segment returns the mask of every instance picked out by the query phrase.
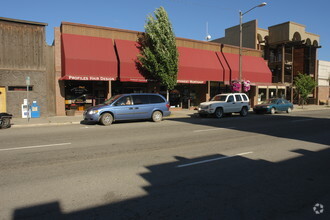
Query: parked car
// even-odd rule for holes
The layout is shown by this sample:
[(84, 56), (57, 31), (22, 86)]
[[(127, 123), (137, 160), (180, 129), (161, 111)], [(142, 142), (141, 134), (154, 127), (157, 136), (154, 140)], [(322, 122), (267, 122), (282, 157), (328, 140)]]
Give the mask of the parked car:
[(0, 128), (2, 129), (6, 128), (10, 128), (11, 127), (11, 123), (10, 121), (12, 118), (12, 114), (4, 113), (0, 113)]
[(124, 94), (116, 95), (105, 101), (103, 104), (91, 107), (86, 110), (83, 115), (85, 121), (95, 122), (104, 125), (110, 125), (114, 121), (127, 120), (146, 119), (150, 119), (155, 122), (162, 121), (163, 117), (168, 116), (172, 113), (169, 110), (170, 106), (164, 97), (158, 94), (148, 93), (135, 93), (131, 94)]
[(285, 111), (288, 113), (292, 112), (293, 108), (293, 104), (287, 100), (282, 98), (273, 98), (275, 99), (270, 99), (266, 101), (261, 104), (256, 105), (253, 109), (255, 113), (266, 113), (275, 114), (275, 112), (284, 111)]
[(198, 113), (201, 117), (205, 117), (208, 115), (213, 115), (217, 118), (219, 118), (223, 117), (223, 114), (232, 113), (240, 113), (241, 116), (247, 116), (250, 108), (249, 99), (247, 95), (243, 93), (229, 93), (225, 94), (220, 94), (215, 96), (208, 102), (204, 102), (200, 104), (198, 109)]

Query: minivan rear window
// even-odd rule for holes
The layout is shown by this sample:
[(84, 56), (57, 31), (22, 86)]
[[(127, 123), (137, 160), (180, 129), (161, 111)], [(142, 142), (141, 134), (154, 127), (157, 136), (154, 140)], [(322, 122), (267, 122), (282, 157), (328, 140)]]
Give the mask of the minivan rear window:
[(149, 98), (150, 103), (164, 103), (165, 101), (163, 98), (157, 95), (150, 95)]
[(134, 105), (149, 104), (149, 102), (148, 95), (133, 95), (132, 98), (133, 96), (133, 101)]

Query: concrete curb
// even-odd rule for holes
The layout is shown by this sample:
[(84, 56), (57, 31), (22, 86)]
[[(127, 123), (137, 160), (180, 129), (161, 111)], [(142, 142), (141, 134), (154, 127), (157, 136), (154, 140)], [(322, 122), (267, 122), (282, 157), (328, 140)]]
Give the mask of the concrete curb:
[(10, 127), (14, 128), (31, 127), (48, 126), (56, 126), (67, 125), (80, 124), (80, 122), (47, 122), (49, 123), (45, 123), (29, 124), (12, 124), (12, 126)]
[[(12, 119), (12, 128), (36, 127), (49, 126), (54, 126), (69, 125), (80, 124), (82, 120), (82, 118), (73, 118), (73, 120), (71, 121), (58, 122), (47, 119), (45, 122), (35, 122), (37, 123), (30, 122), (32, 123), (24, 122), (25, 123), (15, 122), (13, 124), (13, 120)], [(185, 110), (183, 111), (173, 111), (171, 115), (165, 118), (171, 119), (178, 118), (192, 118), (190, 117), (198, 118), (198, 115), (196, 110)], [(316, 107), (318, 108), (307, 106), (302, 109), (301, 106), (296, 107), (296, 105), (293, 111), (293, 112), (310, 111), (326, 110), (330, 110), (330, 107), (327, 106), (323, 107)], [(253, 109), (250, 109), (250, 112), (253, 112)]]

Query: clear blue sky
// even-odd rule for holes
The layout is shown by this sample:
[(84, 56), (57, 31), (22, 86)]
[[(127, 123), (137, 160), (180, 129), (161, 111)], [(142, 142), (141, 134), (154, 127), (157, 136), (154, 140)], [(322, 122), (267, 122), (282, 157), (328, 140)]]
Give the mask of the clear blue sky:
[(318, 50), (318, 59), (330, 61), (330, 27), (329, 22), (330, 2), (326, 0), (315, 0), (311, 1), (303, 0), (234, 0), (227, 1), (217, 0), (88, 0), (56, 0), (52, 1), (46, 0), (7, 0), (1, 2), (0, 13), (0, 17), (5, 17), (33, 21), (48, 23), (46, 39), (48, 44), (52, 44), (54, 37), (54, 27), (59, 27), (62, 21), (118, 28), (139, 31), (144, 31), (144, 25), (148, 14), (152, 14), (155, 9), (161, 6), (165, 8), (168, 13), (174, 29), (176, 36), (186, 38), (198, 40), (204, 40), (206, 33), (206, 24), (208, 21), (208, 30), (213, 39), (219, 38), (224, 36), (224, 29), (239, 24), (239, 10), (246, 11), (254, 6), (267, 1), (267, 6), (261, 8), (257, 8), (244, 16), (244, 22), (257, 19), (259, 23), (259, 27), (267, 29), (270, 26), (290, 21), (306, 25), (306, 31), (312, 33), (320, 35), (320, 45), (323, 47)]

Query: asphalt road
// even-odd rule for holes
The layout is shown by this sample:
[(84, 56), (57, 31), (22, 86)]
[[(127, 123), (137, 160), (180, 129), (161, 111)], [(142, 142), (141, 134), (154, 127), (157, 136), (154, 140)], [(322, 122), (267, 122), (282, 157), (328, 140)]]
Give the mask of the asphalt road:
[(292, 114), (260, 115), (251, 114), (244, 118), (236, 115), (220, 119), (208, 118), (196, 118), (166, 119), (159, 123), (145, 121), (116, 123), (108, 127), (97, 125), (73, 125), (19, 128), (0, 130), (0, 219), (168, 219), (330, 219), (330, 110), (297, 112)]

